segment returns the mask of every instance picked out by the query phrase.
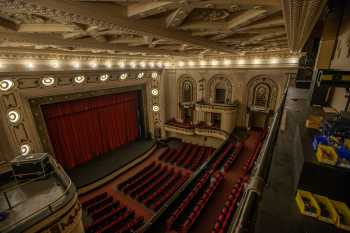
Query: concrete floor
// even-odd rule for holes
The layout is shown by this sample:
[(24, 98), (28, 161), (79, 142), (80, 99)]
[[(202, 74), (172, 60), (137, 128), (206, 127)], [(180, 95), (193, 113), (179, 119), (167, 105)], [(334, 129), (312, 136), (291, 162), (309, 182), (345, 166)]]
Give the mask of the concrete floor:
[(50, 203), (58, 199), (64, 192), (64, 188), (59, 181), (55, 176), (51, 175), (46, 179), (37, 181), (15, 188), (10, 191), (6, 192), (10, 202), (13, 207), (12, 209), (8, 210), (8, 206), (4, 198), (3, 192), (0, 198), (0, 211), (4, 210), (9, 213), (8, 218), (0, 223), (0, 232), (4, 232), (2, 229), (14, 224), (24, 219), (42, 208), (46, 207)]
[(285, 108), (285, 112), (286, 116), (285, 120), (285, 131), (280, 131), (274, 149), (271, 167), (267, 184), (264, 191), (263, 195), (258, 207), (255, 228), (255, 233), (297, 233), (301, 232), (306, 233), (328, 233), (343, 232), (332, 225), (320, 222), (312, 218), (301, 215), (298, 210), (294, 199), (295, 198), (299, 175), (301, 170), (298, 162), (303, 161), (302, 152), (298, 151), (302, 146), (295, 146), (295, 138), (297, 127), (303, 127), (306, 119), (310, 113), (311, 109), (308, 105), (308, 90), (290, 87), (288, 93)]

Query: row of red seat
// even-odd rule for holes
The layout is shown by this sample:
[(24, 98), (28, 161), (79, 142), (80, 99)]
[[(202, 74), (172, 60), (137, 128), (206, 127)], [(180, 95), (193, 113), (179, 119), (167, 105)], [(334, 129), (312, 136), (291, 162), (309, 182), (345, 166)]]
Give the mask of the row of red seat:
[[(119, 232), (130, 232), (135, 230), (142, 225), (144, 221), (143, 217), (136, 217), (134, 211), (130, 210), (125, 206), (123, 205), (117, 200), (116, 201), (110, 196), (106, 193), (103, 193), (103, 195), (98, 195), (94, 197), (87, 201), (84, 208), (87, 212), (89, 217), (92, 219), (92, 223), (86, 227), (86, 233), (93, 233), (100, 232), (98, 233)], [(94, 200), (98, 202), (93, 204)]]
[(180, 230), (177, 232), (183, 233), (187, 233), (195, 222), (201, 212), (218, 186), (222, 181), (224, 177), (224, 175), (220, 172), (218, 172), (213, 175), (213, 180), (208, 187), (202, 194), (198, 201), (196, 202), (194, 207), (190, 213), (187, 218), (180, 227)]
[(184, 143), (181, 147), (180, 149), (172, 149), (168, 148), (159, 156), (159, 160), (173, 164), (178, 166), (183, 167), (190, 169), (194, 171), (195, 170), (207, 160), (209, 156), (213, 153), (214, 149), (209, 147), (202, 146), (186, 143)]
[(145, 174), (151, 173), (149, 172), (153, 171), (151, 170), (155, 168), (156, 162), (154, 162), (149, 165), (145, 167), (145, 168), (138, 172), (134, 175), (128, 179), (118, 185), (118, 188), (121, 190), (125, 188), (130, 185), (137, 180), (142, 178), (146, 175)]
[(159, 164), (154, 164), (152, 168), (150, 169), (152, 173), (148, 172), (143, 177), (139, 177), (135, 180), (129, 178), (128, 180), (129, 184), (125, 185), (123, 184), (124, 189), (120, 190), (127, 194), (141, 202), (148, 207), (157, 210), (175, 193), (188, 178), (191, 174), (185, 174), (183, 175), (181, 171), (175, 171), (174, 168), (171, 168), (167, 165), (161, 165), (161, 163), (157, 163)]
[(235, 212), (239, 200), (241, 196), (243, 191), (244, 185), (248, 178), (246, 177), (241, 177), (234, 186), (225, 203), (223, 208), (222, 208), (221, 212), (218, 216), (213, 228), (212, 233), (224, 233), (226, 232)]
[(210, 174), (209, 172), (205, 172), (201, 178), (199, 180), (191, 191), (181, 203), (178, 207), (170, 216), (166, 222), (166, 227), (169, 231), (172, 228), (173, 224), (177, 221), (180, 216), (190, 204), (194, 198), (209, 180), (210, 176)]
[(235, 147), (235, 143), (234, 142), (230, 142), (220, 154), (213, 164), (212, 165), (212, 169), (215, 170), (219, 169), (221, 165), (233, 151)]
[(134, 189), (143, 182), (148, 180), (155, 172), (160, 170), (161, 166), (161, 164), (156, 164), (154, 161), (151, 165), (147, 166), (148, 170), (144, 171), (144, 170), (145, 169), (141, 170), (145, 172), (143, 172), (142, 176), (138, 175), (140, 174), (138, 173), (133, 176), (132, 176), (125, 181), (121, 183), (118, 185), (118, 189), (122, 191), (127, 193)]
[(228, 172), (232, 165), (238, 157), (243, 148), (243, 143), (239, 142), (235, 145), (234, 153), (230, 154), (229, 155), (227, 159), (224, 163), (224, 172)]
[(107, 192), (104, 192), (96, 196), (95, 197), (88, 200), (82, 203), (82, 207), (84, 207), (85, 208), (90, 206), (102, 200), (107, 197)]
[(258, 142), (255, 148), (253, 154), (252, 152), (248, 159), (245, 163), (243, 167), (243, 169), (246, 174), (250, 173), (251, 169), (252, 169), (257, 158), (259, 154), (262, 144), (261, 142)]
[(184, 176), (180, 177), (180, 178), (176, 183), (170, 182), (169, 182), (167, 186), (161, 187), (160, 192), (156, 192), (153, 199), (153, 202), (149, 207), (156, 211), (160, 209), (161, 206), (175, 194), (178, 190), (186, 181), (189, 177), (191, 175), (187, 174)]

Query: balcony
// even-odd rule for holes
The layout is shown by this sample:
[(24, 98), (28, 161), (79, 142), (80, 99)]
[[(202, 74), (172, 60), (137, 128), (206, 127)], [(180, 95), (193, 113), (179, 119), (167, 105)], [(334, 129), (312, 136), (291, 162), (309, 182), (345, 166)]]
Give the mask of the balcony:
[(239, 104), (237, 103), (229, 104), (207, 103), (202, 102), (198, 102), (195, 106), (196, 111), (208, 112), (225, 113), (231, 113), (235, 111), (239, 108)]
[(194, 125), (187, 123), (182, 123), (172, 120), (165, 124), (165, 131), (166, 131), (187, 135), (199, 135), (208, 137), (212, 137), (220, 139), (225, 140), (229, 137), (228, 133), (218, 128), (214, 127), (208, 126), (202, 123), (200, 124)]
[[(67, 206), (77, 205), (77, 199), (76, 190), (72, 182), (63, 169), (54, 159), (50, 158), (50, 171), (44, 175), (21, 182), (14, 180), (14, 178), (9, 179), (8, 182), (0, 187), (0, 212), (7, 213), (7, 218), (0, 222), (0, 232), (7, 233), (22, 232), (26, 230), (30, 231), (30, 229), (44, 221), (48, 223), (52, 221), (57, 221), (57, 213), (62, 211)], [(80, 215), (76, 215), (76, 217), (72, 223), (77, 220), (81, 221)]]
[(170, 120), (172, 121), (168, 121), (164, 126), (166, 132), (167, 131), (181, 134), (188, 135), (194, 135), (195, 133), (195, 129), (193, 125), (189, 123), (181, 123), (174, 120)]
[(210, 137), (213, 137), (218, 138), (224, 140), (226, 140), (229, 136), (230, 135), (226, 132), (219, 129), (212, 129), (200, 128), (196, 128), (195, 131), (196, 134), (199, 135)]

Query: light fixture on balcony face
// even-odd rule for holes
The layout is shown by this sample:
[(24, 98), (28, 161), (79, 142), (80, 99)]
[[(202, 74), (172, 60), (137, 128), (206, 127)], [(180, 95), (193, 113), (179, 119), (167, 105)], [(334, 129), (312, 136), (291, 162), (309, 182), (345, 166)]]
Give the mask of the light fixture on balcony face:
[(60, 62), (57, 60), (52, 60), (50, 63), (53, 68), (58, 69), (60, 66)]
[(27, 61), (26, 60), (25, 65), (28, 69), (34, 69), (35, 66), (33, 62), (29, 61)]
[(240, 59), (236, 62), (240, 65), (244, 65), (246, 62), (244, 59)]
[(151, 76), (153, 80), (154, 79), (157, 79), (158, 77), (158, 73), (156, 72), (152, 72)]
[(85, 76), (81, 75), (74, 77), (74, 82), (79, 84), (84, 82), (85, 80)]
[(44, 77), (41, 81), (42, 84), (47, 87), (53, 85), (55, 83), (55, 79), (53, 77), (49, 76), (48, 77)]
[(132, 69), (136, 68), (136, 62), (135, 61), (131, 61), (129, 64), (131, 68), (134, 68)]
[(80, 67), (80, 63), (78, 61), (74, 61), (73, 60), (72, 65), (75, 69), (79, 69)]
[(142, 79), (144, 76), (144, 72), (139, 72), (141, 73), (138, 73), (137, 77), (138, 79)]
[(201, 66), (204, 66), (208, 63), (204, 60), (201, 60), (200, 63)]
[(151, 93), (153, 94), (151, 95), (157, 96), (159, 93), (160, 92), (156, 89), (152, 89)]
[(139, 63), (140, 67), (145, 68), (146, 67), (146, 63), (143, 61), (142, 61)]
[(183, 61), (179, 61), (178, 64), (179, 67), (183, 67), (184, 66), (184, 62)]
[(20, 151), (21, 155), (28, 155), (30, 153), (31, 149), (31, 147), (27, 144), (23, 144), (22, 146), (21, 144)]
[(125, 63), (123, 61), (119, 61), (121, 62), (118, 62), (118, 66), (121, 68), (124, 68), (125, 67)]
[(19, 122), (19, 121), (21, 117), (19, 113), (19, 112), (16, 111), (16, 110), (12, 110), (8, 112), (8, 120), (11, 121), (9, 122), (14, 124), (18, 122)]
[(223, 64), (227, 66), (230, 65), (231, 65), (231, 60), (229, 59), (224, 59)]
[(214, 59), (214, 60), (211, 61), (211, 65), (216, 66), (218, 65), (218, 61)]
[(193, 67), (195, 65), (194, 61), (190, 60), (189, 62), (188, 60), (188, 66)]
[(279, 59), (275, 57), (274, 57), (269, 60), (270, 64), (278, 64), (279, 63)]
[(125, 80), (127, 78), (128, 74), (126, 73), (124, 73), (120, 75), (120, 79), (123, 80)]
[(0, 90), (3, 91), (9, 91), (12, 87), (13, 89), (14, 83), (12, 80), (6, 80), (6, 79), (4, 80), (0, 80)]
[(99, 78), (100, 80), (101, 81), (103, 82), (108, 80), (109, 79), (109, 75), (107, 74), (102, 74), (102, 76), (101, 74)]
[(153, 105), (152, 109), (154, 112), (158, 112), (159, 110), (159, 106), (157, 105)]
[(163, 65), (162, 61), (158, 61), (157, 64), (158, 67), (161, 68), (163, 67)]
[(97, 68), (98, 65), (96, 61), (91, 61), (89, 64), (91, 68)]
[(112, 68), (112, 63), (110, 61), (106, 61), (105, 64), (105, 65), (108, 69)]

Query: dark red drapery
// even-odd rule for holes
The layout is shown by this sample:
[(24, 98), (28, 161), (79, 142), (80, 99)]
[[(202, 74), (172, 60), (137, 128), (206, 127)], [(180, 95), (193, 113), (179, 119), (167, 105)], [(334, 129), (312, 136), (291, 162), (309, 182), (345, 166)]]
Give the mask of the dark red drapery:
[(72, 168), (77, 165), (82, 164), (90, 160), (94, 157), (119, 147), (138, 138), (139, 132), (137, 116), (138, 104), (138, 96), (136, 91), (119, 94), (102, 96), (91, 98), (42, 106), (43, 113), (45, 118), (49, 134), (55, 153), (57, 160), (66, 168)]

